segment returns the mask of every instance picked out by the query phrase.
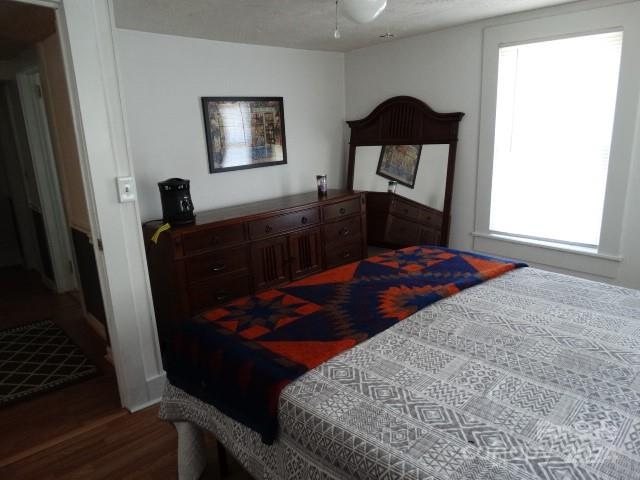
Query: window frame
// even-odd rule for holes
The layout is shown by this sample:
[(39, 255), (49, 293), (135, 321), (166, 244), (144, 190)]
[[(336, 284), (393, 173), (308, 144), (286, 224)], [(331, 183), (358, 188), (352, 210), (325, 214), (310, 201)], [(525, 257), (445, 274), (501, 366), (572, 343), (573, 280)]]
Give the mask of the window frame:
[[(634, 56), (640, 54), (640, 22), (631, 20), (640, 17), (640, 4), (634, 2), (520, 22), (487, 27), (483, 32), (482, 83), (479, 138), (475, 230), (473, 234), (473, 248), (484, 252), (517, 257), (533, 263), (615, 278), (621, 260), (621, 242), (626, 199), (629, 186), (629, 176), (640, 92), (640, 65), (634, 64)], [(623, 39), (615, 114), (600, 238), (597, 248), (511, 236), (489, 230), (497, 93), (499, 48), (507, 46), (609, 32), (623, 31)]]

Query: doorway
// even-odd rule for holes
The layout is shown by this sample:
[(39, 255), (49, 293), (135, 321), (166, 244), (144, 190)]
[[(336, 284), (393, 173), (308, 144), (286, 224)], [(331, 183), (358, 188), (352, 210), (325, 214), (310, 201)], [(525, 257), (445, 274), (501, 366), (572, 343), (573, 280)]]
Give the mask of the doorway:
[(42, 441), (69, 434), (88, 422), (122, 412), (115, 371), (110, 359), (109, 336), (85, 192), (61, 46), (53, 9), (4, 0), (0, 0), (0, 59), (3, 65), (0, 81), (0, 213), (2, 254), (0, 258), (0, 345), (2, 366), (0, 376), (0, 422), (8, 439), (0, 450), (0, 466), (33, 450)]
[[(118, 177), (135, 177), (128, 140), (117, 60), (117, 43), (112, 0), (16, 0), (21, 6), (46, 6), (54, 15), (62, 49), (64, 71), (69, 82), (69, 96), (80, 159), (82, 182), (85, 188), (91, 231), (91, 241), (100, 280), (113, 359), (122, 405), (130, 411), (136, 411), (157, 402), (165, 386), (165, 374), (162, 365), (141, 228), (140, 214), (137, 199), (124, 203), (118, 201), (116, 186)], [(31, 32), (34, 28), (24, 27), (21, 32)], [(4, 65), (0, 61), (0, 75), (4, 70)], [(7, 0), (0, 0), (0, 5), (7, 4)]]

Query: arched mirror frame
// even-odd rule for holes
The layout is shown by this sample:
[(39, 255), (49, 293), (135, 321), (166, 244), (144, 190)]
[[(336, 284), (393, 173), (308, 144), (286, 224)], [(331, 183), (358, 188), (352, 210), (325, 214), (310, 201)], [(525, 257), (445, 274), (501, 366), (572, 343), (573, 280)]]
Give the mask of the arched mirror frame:
[(444, 206), (442, 216), (441, 236), (440, 243), (448, 246), (449, 234), (452, 189), (454, 175), (459, 123), (465, 113), (460, 112), (448, 113), (438, 113), (433, 110), (425, 103), (418, 99), (408, 96), (397, 96), (380, 103), (365, 119), (346, 121), (351, 130), (348, 163), (347, 187), (353, 190), (356, 147), (361, 146), (449, 144)]

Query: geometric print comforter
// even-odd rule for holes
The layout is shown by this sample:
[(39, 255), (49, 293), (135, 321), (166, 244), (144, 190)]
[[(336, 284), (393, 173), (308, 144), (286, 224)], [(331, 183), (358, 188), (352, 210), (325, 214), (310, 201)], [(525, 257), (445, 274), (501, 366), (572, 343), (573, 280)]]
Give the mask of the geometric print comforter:
[(159, 415), (168, 421), (187, 421), (212, 432), (256, 479), (321, 478), (478, 480), (483, 479), (640, 479), (640, 292), (530, 268), (516, 270), (432, 304), (402, 322), (307, 372), (282, 391), (279, 406), (280, 435), (272, 446), (263, 445), (258, 434), (167, 383)]
[(227, 304), (204, 312), (190, 320), (182, 322), (172, 335), (171, 346), (165, 353), (167, 378), (171, 384), (212, 405), (227, 415), (260, 433), (264, 442), (270, 445), (277, 436), (279, 396), (284, 387), (300, 376), (338, 354), (370, 338), (436, 301), (526, 264), (441, 247), (411, 246), (327, 270), (279, 287), (237, 299)]

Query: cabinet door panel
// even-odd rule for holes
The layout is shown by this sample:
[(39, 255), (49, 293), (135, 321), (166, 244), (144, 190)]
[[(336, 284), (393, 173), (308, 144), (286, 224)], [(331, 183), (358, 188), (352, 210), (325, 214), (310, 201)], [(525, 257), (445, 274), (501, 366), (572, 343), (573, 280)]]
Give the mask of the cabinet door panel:
[(287, 237), (283, 236), (264, 241), (253, 243), (251, 249), (252, 262), (253, 266), (254, 286), (256, 290), (261, 290), (286, 283), (289, 279), (289, 257)]
[(320, 229), (315, 229), (301, 232), (289, 235), (289, 244), (291, 259), (291, 273), (292, 279), (300, 278), (322, 270), (321, 263), (320, 234)]

